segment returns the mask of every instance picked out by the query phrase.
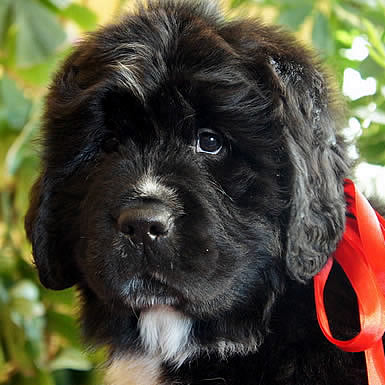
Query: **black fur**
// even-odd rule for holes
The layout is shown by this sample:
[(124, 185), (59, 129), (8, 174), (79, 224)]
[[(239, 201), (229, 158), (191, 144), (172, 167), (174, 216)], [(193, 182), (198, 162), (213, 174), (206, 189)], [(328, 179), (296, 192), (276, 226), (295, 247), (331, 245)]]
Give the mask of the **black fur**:
[[(311, 54), (285, 33), (254, 20), (225, 21), (218, 12), (198, 3), (166, 0), (150, 3), (115, 25), (104, 27), (80, 43), (58, 72), (48, 96), (43, 131), (42, 172), (33, 189), (31, 206), (26, 218), (26, 228), (42, 283), (48, 288), (63, 289), (76, 284), (83, 299), (82, 317), (85, 334), (91, 343), (108, 346), (112, 356), (127, 352), (143, 354), (137, 328), (137, 318), (143, 298), (155, 296), (159, 305), (171, 297), (173, 307), (192, 319), (195, 354), (178, 369), (164, 362), (165, 383), (196, 384), (237, 384), (354, 385), (366, 383), (365, 368), (361, 355), (341, 352), (326, 341), (316, 322), (311, 278), (322, 268), (343, 234), (345, 219), (344, 179), (350, 170), (342, 139), (337, 133), (340, 119), (324, 74)], [(171, 235), (143, 248), (134, 246), (117, 228), (117, 217), (122, 208), (154, 200), (172, 212), (175, 224)], [(355, 313), (354, 298), (341, 273), (336, 269), (329, 285), (328, 307), (334, 316), (334, 332), (348, 338), (357, 326), (356, 320), (346, 323)], [(216, 155), (197, 152), (197, 131), (207, 127), (223, 136), (223, 149)], [(137, 191), (140, 180), (150, 173), (173, 197), (145, 196)], [(127, 289), (129, 282), (136, 277), (142, 277), (140, 288)], [(221, 352), (216, 347), (219, 341), (228, 343), (228, 348)], [(162, 275), (162, 280), (154, 279), (154, 273)]]

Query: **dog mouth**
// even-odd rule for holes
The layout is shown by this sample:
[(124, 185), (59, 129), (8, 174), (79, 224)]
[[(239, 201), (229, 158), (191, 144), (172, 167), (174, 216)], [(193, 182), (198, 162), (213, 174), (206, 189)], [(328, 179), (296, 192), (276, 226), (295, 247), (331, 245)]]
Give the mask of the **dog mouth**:
[(120, 297), (123, 303), (136, 310), (143, 310), (155, 306), (164, 305), (174, 307), (179, 307), (184, 301), (182, 295), (175, 289), (169, 286), (161, 275), (157, 274), (151, 274), (153, 275), (139, 276), (135, 276), (125, 283), (123, 285), (120, 292)]

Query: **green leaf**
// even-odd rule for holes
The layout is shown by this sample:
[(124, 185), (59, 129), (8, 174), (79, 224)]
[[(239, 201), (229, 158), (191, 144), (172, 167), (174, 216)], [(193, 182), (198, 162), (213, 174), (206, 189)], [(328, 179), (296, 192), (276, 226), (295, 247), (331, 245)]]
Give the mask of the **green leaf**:
[(29, 374), (33, 372), (33, 366), (32, 358), (26, 353), (25, 348), (25, 337), (23, 329), (19, 327), (12, 321), (8, 309), (2, 309), (1, 317), (2, 323), (2, 328), (4, 331), (2, 335), (7, 352), (11, 361), (13, 361), (24, 374)]
[(73, 3), (63, 10), (62, 9), (61, 15), (67, 18), (72, 20), (76, 23), (82, 28), (87, 30), (91, 30), (96, 28), (98, 21), (98, 17), (93, 11), (88, 8), (75, 3)]
[(45, 301), (49, 302), (54, 305), (57, 304), (63, 305), (63, 304), (73, 308), (76, 303), (76, 296), (75, 291), (73, 288), (69, 288), (69, 289), (58, 291), (47, 290), (43, 290), (42, 294)]
[(347, 28), (351, 28), (352, 26), (357, 28), (360, 29), (362, 28), (361, 18), (356, 9), (347, 5), (342, 2), (338, 2), (341, 4), (334, 3), (334, 5), (333, 10), (334, 14), (337, 18)]
[(364, 19), (363, 22), (366, 28), (366, 30), (368, 35), (368, 39), (371, 44), (383, 61), (385, 64), (385, 47), (381, 40), (380, 34), (379, 32), (374, 25), (367, 20)]
[(232, 8), (236, 8), (245, 3), (247, 3), (250, 1), (248, 0), (232, 0), (230, 4), (231, 9)]
[(34, 379), (35, 382), (30, 385), (55, 385), (55, 382), (51, 374), (47, 371), (39, 371)]
[(378, 1), (376, 5), (374, 5), (375, 1), (373, 2), (367, 0), (363, 0), (360, 4), (355, 5), (350, 2), (340, 2), (341, 5), (346, 12), (352, 15), (357, 18), (356, 20), (359, 24), (363, 16), (370, 21), (378, 26), (383, 27), (384, 23), (384, 19), (385, 9), (384, 5), (381, 6)]
[(25, 325), (26, 334), (29, 340), (35, 343), (36, 342), (43, 342), (44, 329), (46, 325), (45, 318), (43, 317), (36, 317), (27, 321)]
[(288, 7), (281, 12), (278, 19), (278, 23), (288, 26), (291, 30), (298, 30), (300, 26), (304, 23), (305, 19), (310, 15), (313, 9), (313, 3), (304, 3), (299, 7)]
[(8, 291), (3, 283), (3, 281), (4, 280), (0, 279), (0, 306), (3, 303), (7, 303), (9, 298), (9, 294)]
[(48, 348), (45, 344), (44, 336), (45, 328), (46, 323), (44, 317), (34, 317), (36, 318), (24, 319), (24, 329), (27, 340), (25, 345), (25, 349), (28, 353), (29, 356), (33, 357), (34, 362), (39, 364), (39, 366), (45, 362)]
[(270, 5), (276, 6), (278, 10), (283, 8), (289, 7), (293, 8), (298, 7), (296, 8), (306, 5), (314, 3), (314, 0), (272, 0), (268, 2), (270, 3)]
[(43, 305), (38, 302), (31, 302), (25, 299), (21, 298), (16, 298), (10, 303), (11, 309), (11, 316), (14, 323), (21, 327), (23, 324), (23, 319), (30, 319), (44, 315), (45, 310)]
[(67, 315), (52, 311), (49, 311), (47, 315), (48, 321), (48, 329), (53, 331), (63, 337), (67, 339), (71, 344), (73, 346), (80, 348), (81, 346), (81, 338), (78, 326), (76, 322), (72, 316)]
[(1, 380), (1, 373), (3, 372), (6, 361), (4, 352), (2, 344), (0, 344), (0, 382)]
[(16, 38), (16, 64), (22, 67), (27, 67), (41, 62), (54, 53), (58, 48), (66, 39), (66, 35), (63, 29), (56, 19), (54, 14), (34, 0), (15, 0), (16, 23), (18, 28), (18, 32)]
[(370, 55), (364, 61), (360, 63), (359, 70), (361, 74), (362, 78), (366, 78), (370, 76), (374, 77), (378, 79), (384, 74), (384, 68), (382, 67), (375, 61), (373, 59)]
[(58, 54), (51, 56), (43, 62), (32, 66), (27, 68), (17, 68), (16, 71), (17, 75), (28, 84), (42, 86), (47, 86), (51, 79), (53, 74), (57, 69), (59, 64), (69, 53), (71, 48), (58, 52)]
[[(354, 110), (354, 111), (356, 115), (362, 119), (369, 119), (371, 122), (378, 123), (385, 126), (385, 111), (381, 111), (383, 110), (377, 108), (375, 111), (371, 111), (366, 107), (359, 107)], [(385, 140), (385, 129), (381, 131)]]
[[(52, 375), (48, 372), (38, 371), (34, 371), (34, 373), (27, 376), (23, 376), (22, 378), (17, 378), (16, 376), (16, 381), (12, 381), (12, 384), (23, 385), (56, 385)], [(65, 385), (69, 385), (68, 383)]]
[[(373, 121), (368, 127), (363, 130), (363, 133), (358, 140), (360, 151), (362, 158), (371, 163), (385, 165), (385, 125), (376, 123)], [(362, 113), (365, 111), (360, 111), (358, 112)], [(361, 115), (364, 117), (365, 115)], [(369, 119), (371, 118), (369, 115)]]
[(77, 349), (68, 348), (64, 350), (52, 361), (50, 366), (51, 370), (70, 369), (83, 371), (87, 371), (92, 369), (93, 365), (81, 351)]
[(335, 34), (336, 40), (343, 44), (345, 46), (350, 48), (351, 47), (355, 37), (356, 37), (356, 34), (355, 34), (350, 31), (348, 32), (349, 31), (338, 29)]
[(31, 138), (33, 137), (38, 127), (38, 119), (41, 113), (41, 100), (40, 103), (35, 103), (33, 106), (30, 119), (24, 126), (22, 130), (18, 136), (9, 148), (6, 155), (5, 162), (7, 171), (10, 176), (14, 176), (19, 169), (23, 161), (28, 155)]
[(59, 9), (63, 9), (67, 7), (68, 7), (71, 2), (71, 0), (46, 0), (51, 4)]
[(370, 163), (376, 164), (383, 165), (385, 164), (385, 149), (384, 151), (385, 146), (384, 145), (385, 141), (382, 141), (375, 144), (368, 144), (363, 141), (364, 140), (359, 140), (360, 146), (360, 153), (363, 159)]
[(2, 0), (0, 3), (0, 44), (2, 44), (4, 40), (9, 26), (10, 0)]
[(37, 286), (31, 281), (27, 280), (23, 280), (19, 282), (18, 282), (14, 285), (10, 291), (11, 297), (16, 298), (21, 298), (25, 299), (29, 301), (37, 301), (39, 298), (39, 290)]
[(22, 128), (28, 118), (32, 105), (31, 101), (24, 97), (23, 93), (18, 87), (15, 82), (6, 75), (5, 74), (1, 80), (0, 78), (0, 97), (4, 106), (6, 119), (9, 125), (14, 128)]
[(312, 35), (312, 39), (313, 43), (318, 50), (322, 53), (326, 55), (331, 55), (334, 51), (334, 39), (332, 33), (332, 29), (328, 19), (323, 13), (317, 12), (315, 15), (313, 28)]

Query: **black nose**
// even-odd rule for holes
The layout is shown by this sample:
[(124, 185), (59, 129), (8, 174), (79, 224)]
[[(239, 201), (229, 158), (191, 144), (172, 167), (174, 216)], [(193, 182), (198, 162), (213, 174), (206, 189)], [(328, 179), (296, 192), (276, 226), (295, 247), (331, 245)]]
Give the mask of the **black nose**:
[(124, 208), (121, 210), (118, 219), (118, 227), (121, 232), (130, 237), (131, 240), (136, 244), (152, 242), (162, 237), (167, 237), (173, 224), (173, 220), (171, 212), (168, 208), (160, 204), (151, 202), (145, 203), (147, 202)]

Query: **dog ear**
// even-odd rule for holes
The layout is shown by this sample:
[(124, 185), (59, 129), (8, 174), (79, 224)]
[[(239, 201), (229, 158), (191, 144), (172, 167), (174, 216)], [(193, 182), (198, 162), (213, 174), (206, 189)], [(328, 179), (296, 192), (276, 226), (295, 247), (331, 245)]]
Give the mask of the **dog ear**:
[(32, 244), (32, 250), (35, 263), (38, 270), (40, 280), (43, 285), (49, 289), (60, 290), (73, 286), (78, 280), (78, 276), (77, 269), (73, 261), (70, 243), (65, 238), (65, 232), (57, 228), (62, 226), (60, 214), (60, 202), (56, 199), (52, 199), (52, 192), (45, 173), (42, 173), (32, 188), (30, 206), (25, 218), (25, 227), (28, 238)]
[(281, 57), (281, 64), (271, 58), (270, 66), (281, 91), (280, 119), (282, 123), (284, 139), (288, 156), (290, 189), (291, 193), (290, 212), (287, 227), (286, 264), (290, 277), (303, 282), (311, 278), (321, 270), (328, 258), (335, 250), (343, 234), (345, 223), (344, 179), (348, 169), (343, 140), (336, 134), (337, 114), (332, 108), (331, 96), (322, 73), (311, 63), (294, 65), (292, 60), (285, 62)]
[(69, 146), (63, 143), (62, 134), (72, 128), (73, 124), (69, 124), (62, 118), (64, 114), (71, 115), (73, 96), (79, 89), (78, 68), (75, 62), (80, 55), (76, 49), (66, 60), (52, 81), (49, 94), (46, 99), (46, 110), (42, 120), (42, 139), (41, 144), (42, 172), (31, 189), (30, 198), (30, 205), (25, 218), (25, 227), (28, 238), (32, 244), (32, 252), (41, 282), (47, 288), (58, 290), (68, 288), (79, 281), (78, 270), (75, 264), (73, 255), (74, 239), (70, 239), (72, 230), (75, 226), (73, 218), (76, 212), (76, 205), (71, 199), (72, 193), (67, 194), (64, 190), (69, 188), (70, 184), (66, 178), (76, 168), (76, 164), (70, 160), (75, 157), (73, 146)]

